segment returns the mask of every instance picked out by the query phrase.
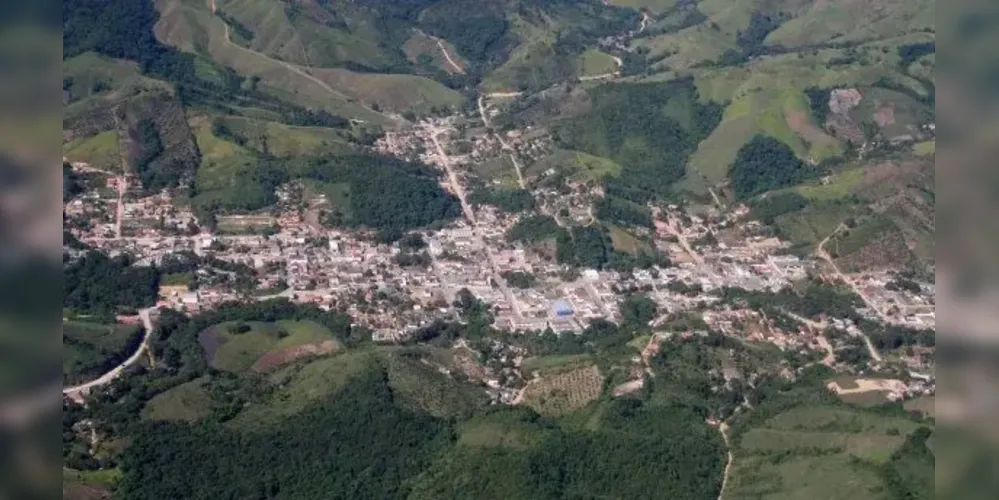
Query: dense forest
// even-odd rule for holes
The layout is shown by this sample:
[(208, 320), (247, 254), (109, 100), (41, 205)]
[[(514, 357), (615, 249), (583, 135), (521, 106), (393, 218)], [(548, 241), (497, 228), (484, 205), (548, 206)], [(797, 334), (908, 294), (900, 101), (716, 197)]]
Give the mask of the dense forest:
[(241, 434), (217, 424), (147, 424), (137, 432), (123, 458), (120, 491), (124, 498), (139, 499), (183, 498), (187, 499), (252, 498), (319, 498), (340, 499), (404, 497), (406, 480), (416, 476), (425, 464), (452, 440), (448, 425), (429, 416), (412, 412), (395, 405), (384, 372), (374, 370), (349, 384), (333, 398), (285, 421), (279, 427), (252, 434)]
[(801, 161), (789, 147), (776, 139), (758, 135), (738, 150), (736, 157), (729, 170), (731, 188), (737, 198), (744, 199), (760, 193), (793, 185), (802, 182), (812, 173), (807, 165)]
[(91, 251), (64, 266), (63, 278), (64, 288), (63, 307), (107, 317), (123, 310), (136, 309), (154, 306), (158, 293), (160, 273), (154, 266), (137, 266), (126, 256), (111, 258), (102, 252)]
[(529, 191), (523, 189), (483, 187), (475, 190), (468, 197), (468, 202), (477, 205), (492, 205), (505, 212), (512, 213), (521, 212), (531, 210), (535, 207), (535, 200)]
[(507, 241), (519, 241), (527, 243), (535, 243), (555, 238), (560, 229), (558, 224), (553, 217), (545, 215), (534, 215), (519, 219), (516, 223), (507, 230), (506, 237)]
[(778, 217), (782, 215), (799, 211), (807, 207), (810, 203), (808, 199), (796, 192), (777, 192), (765, 195), (761, 197), (752, 199), (749, 203), (750, 211), (750, 215), (754, 218), (759, 220), (765, 224), (772, 225)]
[(196, 80), (194, 61), (194, 56), (163, 45), (155, 37), (152, 29), (159, 16), (153, 1), (117, 0), (78, 0), (64, 4), (63, 12), (63, 56), (68, 58), (87, 51), (95, 51), (110, 57), (137, 61), (143, 73), (173, 82), (188, 82)]
[(605, 196), (598, 201), (595, 205), (596, 209), (596, 218), (602, 221), (614, 223), (626, 226), (634, 226), (652, 228), (652, 218), (650, 210), (646, 207), (635, 203), (612, 196)]
[(687, 159), (696, 150), (697, 146), (721, 121), (721, 105), (701, 103), (692, 80), (679, 80), (674, 82), (631, 84), (606, 84), (589, 91), (592, 109), (586, 116), (563, 123), (556, 130), (556, 141), (567, 149), (577, 150), (612, 159), (622, 166), (620, 177), (607, 179), (608, 190), (620, 185), (615, 191), (620, 196), (643, 204), (649, 197), (661, 197), (668, 194), (672, 185), (685, 175)]
[(265, 208), (276, 203), (275, 188), (293, 179), (308, 179), (345, 186), (348, 194), (344, 203), (334, 205), (324, 219), (326, 225), (341, 227), (365, 227), (401, 236), (407, 230), (442, 222), (460, 216), (461, 210), (457, 198), (442, 189), (437, 180), (440, 173), (424, 165), (372, 154), (356, 154), (341, 156), (285, 159), (279, 158), (263, 158), (258, 160), (245, 175), (237, 176), (218, 189), (201, 189), (197, 181), (194, 186), (193, 204), (200, 220), (217, 213), (251, 211)]

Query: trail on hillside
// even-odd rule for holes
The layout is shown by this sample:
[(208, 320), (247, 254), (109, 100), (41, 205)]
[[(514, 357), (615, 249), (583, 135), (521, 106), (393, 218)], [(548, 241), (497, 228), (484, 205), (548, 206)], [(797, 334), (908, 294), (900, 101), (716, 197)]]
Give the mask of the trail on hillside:
[(459, 74), (465, 74), (465, 70), (452, 58), (447, 49), (440, 38), (423, 32), (419, 30), (416, 30), (420, 33), (429, 38), (435, 41), (449, 65)]
[(723, 500), (723, 495), (730, 475), (730, 471), (733, 459), (730, 442), (728, 435), (728, 427), (727, 423), (723, 422), (719, 425), (719, 430), (722, 435), (724, 441), (727, 449), (727, 461), (723, 476), (723, 480), (717, 500)]
[[(357, 101), (352, 101), (351, 97), (335, 89), (325, 82), (319, 79), (296, 65), (277, 59), (275, 59), (265, 54), (249, 48), (236, 44), (231, 41), (230, 27), (224, 20), (218, 19), (224, 27), (224, 39), (227, 44), (237, 49), (275, 63), (309, 80), (322, 88), (328, 92), (339, 97), (344, 100), (356, 105), (372, 113), (380, 115), (395, 121), (400, 121), (399, 117), (389, 115), (375, 110)], [(211, 13), (214, 17), (217, 9), (216, 4), (216, 0), (209, 0)]]

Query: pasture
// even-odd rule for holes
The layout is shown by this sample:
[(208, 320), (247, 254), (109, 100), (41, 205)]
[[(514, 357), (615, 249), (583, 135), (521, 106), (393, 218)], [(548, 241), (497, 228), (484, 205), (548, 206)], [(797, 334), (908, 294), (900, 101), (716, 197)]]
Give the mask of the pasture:
[(725, 496), (729, 498), (754, 498), (764, 496), (769, 499), (836, 499), (869, 498), (886, 487), (884, 478), (875, 468), (890, 463), (893, 454), (920, 425), (916, 422), (906, 418), (877, 414), (845, 407), (811, 406), (792, 409), (779, 414), (750, 429), (738, 437), (735, 445), (733, 465)]
[(142, 417), (149, 420), (166, 421), (172, 421), (195, 422), (209, 415), (214, 404), (211, 397), (204, 387), (205, 379), (197, 379), (172, 388), (155, 396), (147, 402), (142, 411)]
[(88, 137), (77, 138), (63, 145), (63, 154), (69, 162), (83, 162), (93, 168), (113, 172), (120, 172), (122, 165), (121, 157), (119, 151), (119, 135), (117, 130), (107, 130)]

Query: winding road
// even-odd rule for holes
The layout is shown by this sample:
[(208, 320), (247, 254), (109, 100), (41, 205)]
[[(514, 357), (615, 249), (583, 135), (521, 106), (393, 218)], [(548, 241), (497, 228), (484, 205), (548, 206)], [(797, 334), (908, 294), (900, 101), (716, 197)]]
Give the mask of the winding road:
[(435, 41), (449, 65), (453, 67), (457, 73), (461, 74), (465, 74), (465, 70), (453, 59), (444, 45), (442, 40), (438, 37), (428, 34), (421, 32), (420, 33)]
[(147, 308), (139, 311), (139, 315), (144, 327), (144, 335), (141, 343), (134, 353), (126, 360), (111, 370), (97, 378), (82, 384), (62, 389), (63, 396), (78, 402), (82, 401), (92, 388), (108, 384), (119, 377), (126, 369), (140, 360), (143, 354), (147, 351), (153, 330), (151, 314), (156, 308)]

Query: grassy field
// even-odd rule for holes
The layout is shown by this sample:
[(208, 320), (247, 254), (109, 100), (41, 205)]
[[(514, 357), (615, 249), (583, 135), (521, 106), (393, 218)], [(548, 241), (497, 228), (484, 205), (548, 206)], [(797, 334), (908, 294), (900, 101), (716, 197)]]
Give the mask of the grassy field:
[(540, 428), (523, 420), (524, 414), (518, 411), (505, 411), (482, 416), (474, 417), (460, 425), (458, 442), (460, 445), (480, 447), (499, 447), (519, 450), (535, 447), (543, 436)]
[(356, 102), (357, 98), (310, 74), (304, 69), (291, 63), (284, 63), (264, 54), (251, 52), (245, 49), (229, 44), (225, 40), (225, 27), (223, 21), (209, 12), (208, 2), (193, 0), (177, 1), (157, 0), (155, 4), (161, 16), (155, 27), (156, 37), (162, 42), (183, 51), (198, 54), (221, 65), (230, 67), (243, 76), (256, 76), (260, 78), (258, 89), (303, 106), (324, 109), (332, 113), (380, 124), (392, 123), (388, 117), (368, 109)]
[(571, 173), (572, 177), (583, 181), (598, 180), (606, 176), (617, 177), (621, 171), (621, 166), (610, 159), (604, 157), (596, 156), (584, 152), (556, 149), (551, 154), (528, 166), (524, 174), (530, 176), (540, 175), (549, 169), (554, 169), (558, 171), (567, 171)]
[(724, 180), (739, 148), (756, 135), (765, 135), (777, 139), (790, 147), (799, 157), (818, 161), (842, 153), (842, 148), (838, 142), (811, 123), (808, 105), (803, 93), (790, 87), (778, 87), (741, 94), (726, 107), (721, 124), (699, 146), (697, 151), (690, 160), (690, 167), (697, 170), (711, 183), (718, 183)]
[(436, 368), (422, 361), (402, 356), (390, 349), (380, 352), (388, 371), (389, 384), (405, 405), (441, 418), (451, 418), (471, 414), (475, 409), (484, 405), (486, 401), (484, 392), (473, 386), (461, 383), (440, 373)]
[(582, 408), (598, 397), (602, 389), (604, 379), (596, 365), (589, 365), (549, 372), (543, 375), (541, 379), (532, 380), (525, 389), (523, 403), (543, 416), (555, 417), (565, 415)]
[[(881, 0), (874, 3), (862, 0), (846, 0), (833, 3), (816, 3), (800, 15), (784, 24), (767, 37), (766, 43), (770, 45), (780, 44), (789, 47), (833, 41), (839, 42), (869, 39), (873, 37), (886, 38), (934, 27), (934, 3), (930, 0), (901, 1), (897, 0)], [(862, 18), (866, 22), (857, 22)]]
[(204, 387), (205, 380), (198, 379), (177, 386), (157, 395), (148, 401), (142, 412), (142, 417), (151, 420), (196, 422), (210, 414), (213, 404), (211, 397)]
[(68, 500), (103, 500), (109, 498), (113, 488), (120, 480), (122, 475), (120, 469), (116, 468), (99, 470), (91, 470), (81, 471), (63, 468), (63, 499)]
[(352, 379), (377, 362), (377, 356), (372, 351), (354, 351), (317, 359), (301, 365), (291, 365), (274, 373), (269, 376), (270, 381), (277, 386), (266, 403), (248, 407), (230, 422), (236, 428), (251, 430), (263, 425), (279, 424), (282, 420), (335, 393)]
[(465, 414), (485, 403), (485, 393), (475, 386), (460, 383), (438, 372), (436, 367), (409, 356), (402, 356), (400, 348), (380, 347), (344, 352), (279, 369), (267, 377), (275, 388), (266, 402), (247, 407), (229, 424), (237, 428), (250, 430), (262, 426), (278, 424), (284, 419), (335, 393), (356, 376), (377, 365), (385, 368), (389, 383), (401, 404), (442, 417), (450, 417)]
[(121, 157), (119, 151), (119, 133), (115, 130), (106, 130), (89, 137), (75, 139), (63, 145), (63, 155), (71, 162), (83, 162), (94, 168), (114, 172), (120, 172), (122, 167)]
[(884, 488), (884, 480), (871, 464), (885, 464), (919, 424), (909, 419), (881, 415), (848, 408), (814, 406), (796, 408), (777, 415), (741, 435), (736, 446), (731, 475), (725, 494), (726, 498), (822, 499), (873, 498)]
[(852, 205), (826, 204), (816, 204), (800, 212), (782, 215), (776, 218), (776, 225), (784, 238), (789, 239), (794, 246), (813, 246), (830, 234), (846, 219), (856, 214), (857, 207)]
[(864, 181), (864, 173), (862, 169), (858, 168), (850, 168), (832, 176), (828, 184), (811, 184), (799, 186), (793, 189), (812, 202), (828, 202), (846, 198), (852, 193), (854, 188)]
[(63, 61), (63, 77), (68, 84), (67, 88), (73, 101), (84, 100), (92, 96), (102, 95), (112, 92), (118, 95), (134, 94), (144, 90), (170, 90), (170, 85), (164, 82), (142, 76), (136, 63), (129, 61), (111, 59), (92, 52), (87, 52)]
[(931, 140), (918, 143), (913, 146), (913, 152), (918, 156), (927, 156), (935, 154), (935, 140)]
[[(519, 187), (515, 166), (507, 155), (501, 155), (492, 158), (485, 162), (476, 164), (471, 167), (473, 172), (484, 179), (491, 182), (497, 181), (502, 185), (508, 187)], [(528, 172), (524, 172), (524, 176), (528, 175)]]
[(935, 396), (923, 396), (905, 402), (904, 406), (906, 410), (925, 414), (929, 416), (935, 416)]
[(353, 150), (346, 132), (328, 128), (292, 126), (274, 122), (241, 117), (228, 116), (216, 118), (236, 134), (247, 139), (246, 147), (259, 152), (266, 152), (275, 156), (284, 157), (318, 154), (337, 154)]
[(580, 57), (581, 76), (593, 76), (614, 73), (617, 69), (617, 65), (613, 57), (605, 53), (595, 49), (587, 49)]
[[(209, 361), (213, 368), (224, 371), (239, 373), (247, 371), (265, 354), (293, 347), (333, 340), (331, 333), (324, 327), (314, 322), (282, 320), (275, 323), (249, 322), (243, 323), (228, 322), (213, 326), (201, 334), (202, 339), (209, 335), (223, 340)], [(235, 333), (239, 325), (244, 325), (250, 329), (243, 333)]]
[(587, 364), (592, 361), (592, 357), (587, 354), (582, 354), (578, 355), (565, 355), (561, 356), (557, 355), (526, 358), (521, 365), (521, 372), (528, 376), (536, 371), (543, 372), (563, 368)]
[(875, 216), (860, 224), (856, 227), (849, 230), (848, 234), (831, 239), (827, 245), (827, 249), (835, 249), (840, 256), (848, 255), (858, 251), (887, 234), (887, 233), (899, 231), (894, 223), (887, 217)]
[(632, 254), (636, 254), (641, 250), (647, 250), (650, 246), (624, 229), (617, 226), (610, 225), (609, 228), (610, 236), (614, 249), (618, 251)]

